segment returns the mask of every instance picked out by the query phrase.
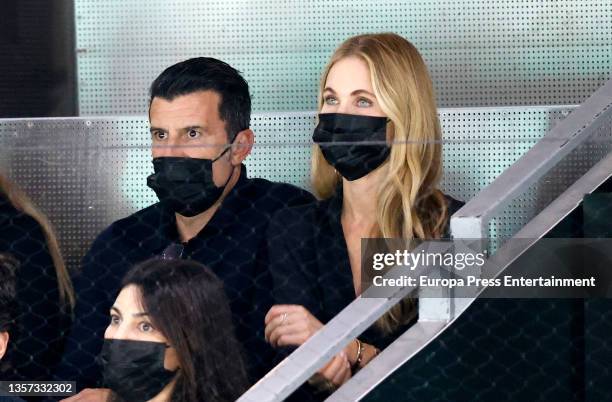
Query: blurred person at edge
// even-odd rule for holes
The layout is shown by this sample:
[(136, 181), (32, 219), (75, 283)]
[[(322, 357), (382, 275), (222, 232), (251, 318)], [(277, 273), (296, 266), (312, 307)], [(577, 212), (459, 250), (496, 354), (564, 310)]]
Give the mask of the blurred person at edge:
[(41, 381), (51, 379), (53, 366), (60, 360), (66, 333), (70, 326), (70, 321), (75, 298), (70, 276), (62, 257), (54, 231), (48, 219), (14, 183), (0, 175), (0, 253), (8, 253), (17, 261), (16, 280), (17, 313), (15, 326), (11, 334), (11, 343), (6, 355), (4, 367), (0, 366), (0, 379), (20, 381)]
[[(313, 204), (284, 209), (276, 214), (269, 226), (268, 238), (275, 303), (265, 317), (265, 336), (269, 343), (279, 349), (281, 358), (304, 342), (362, 293), (361, 238), (435, 239), (448, 236), (449, 217), (463, 204), (441, 192), (438, 187), (442, 172), (441, 133), (432, 83), (426, 66), (417, 49), (405, 39), (393, 33), (361, 35), (348, 39), (336, 50), (321, 76), (319, 98), (320, 115), (313, 136), (312, 185), (321, 200)], [(386, 313), (367, 331), (349, 344), (292, 396), (297, 400), (322, 399), (363, 367), (416, 320), (416, 301), (406, 297)]]
[[(6, 353), (11, 333), (14, 327), (16, 312), (16, 280), (15, 273), (18, 263), (9, 254), (0, 254), (0, 366)], [(24, 400), (17, 397), (7, 396), (0, 388), (0, 402), (19, 402)]]
[[(107, 401), (142, 402), (146, 401), (159, 402), (173, 401), (180, 402), (227, 402), (236, 400), (248, 387), (248, 378), (242, 357), (240, 345), (234, 336), (231, 311), (221, 281), (208, 268), (194, 261), (153, 259), (139, 264), (129, 271), (122, 282), (122, 288), (109, 312), (110, 322), (104, 334), (104, 343), (98, 359), (103, 369), (103, 384), (107, 389), (96, 390)], [(81, 401), (91, 389), (67, 399), (66, 402)]]
[[(247, 83), (238, 71), (222, 61), (201, 56), (178, 63), (166, 69), (151, 85), (149, 114), (154, 174), (147, 178), (147, 185), (155, 191), (160, 202), (114, 223), (99, 235), (84, 259), (81, 274), (75, 278), (76, 303), (75, 320), (66, 344), (66, 350), (55, 379), (77, 381), (77, 390), (100, 387), (101, 369), (94, 359), (101, 349), (104, 330), (108, 324), (107, 315), (119, 287), (121, 279), (131, 266), (154, 257), (191, 259), (206, 265), (223, 281), (232, 312), (237, 337), (244, 349), (250, 381), (254, 382), (269, 370), (273, 351), (263, 338), (263, 319), (272, 302), (270, 293), (271, 283), (266, 252), (265, 232), (272, 214), (283, 207), (311, 202), (314, 198), (306, 191), (291, 185), (257, 178), (248, 178), (244, 161), (254, 145), (254, 134), (250, 127), (251, 100)], [(78, 401), (96, 401), (96, 391), (89, 391)]]

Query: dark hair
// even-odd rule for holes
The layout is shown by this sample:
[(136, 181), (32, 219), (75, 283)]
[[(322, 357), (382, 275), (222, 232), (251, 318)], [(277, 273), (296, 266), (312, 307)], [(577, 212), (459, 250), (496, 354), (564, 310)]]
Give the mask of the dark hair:
[(150, 104), (156, 96), (170, 101), (179, 96), (201, 91), (212, 90), (220, 95), (219, 113), (221, 120), (225, 122), (229, 140), (233, 140), (238, 132), (250, 127), (251, 100), (247, 83), (237, 70), (224, 62), (213, 58), (199, 57), (186, 60), (168, 67), (152, 83), (150, 89)]
[(0, 253), (0, 332), (10, 331), (14, 323), (16, 311), (16, 270), (18, 266), (17, 260), (16, 260), (7, 254)]
[(153, 324), (167, 339), (169, 344), (175, 348), (181, 368), (172, 395), (172, 401), (205, 401), (222, 402), (235, 400), (247, 389), (249, 385), (240, 345), (236, 340), (228, 301), (221, 281), (205, 266), (197, 262), (186, 260), (170, 260), (152, 259), (136, 265), (126, 275), (122, 283), (122, 288), (132, 284), (140, 289), (142, 306), (149, 315)]

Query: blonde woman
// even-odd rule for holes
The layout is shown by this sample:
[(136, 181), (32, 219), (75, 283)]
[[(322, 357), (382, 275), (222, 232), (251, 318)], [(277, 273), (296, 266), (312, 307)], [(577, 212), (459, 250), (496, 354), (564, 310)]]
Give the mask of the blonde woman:
[(48, 220), (14, 184), (0, 175), (0, 252), (10, 254), (17, 262), (16, 276), (17, 280), (17, 316), (8, 351), (0, 371), (0, 379), (37, 380), (49, 380), (52, 376), (52, 367), (58, 362), (63, 345), (65, 332), (69, 325), (71, 311), (75, 301), (71, 281), (60, 252), (56, 238)]
[[(415, 239), (443, 238), (447, 233), (449, 216), (460, 207), (461, 203), (443, 194), (438, 187), (442, 171), (441, 136), (432, 83), (425, 64), (416, 48), (404, 38), (391, 33), (361, 35), (348, 39), (336, 50), (321, 77), (319, 97), (319, 121), (313, 135), (312, 186), (321, 200), (316, 204), (283, 210), (276, 214), (269, 228), (269, 247), (276, 305), (271, 308), (265, 319), (267, 341), (277, 348), (298, 347), (361, 293), (361, 239), (371, 237)], [(364, 366), (402, 330), (411, 325), (416, 316), (416, 306), (412, 299), (405, 299), (386, 314), (371, 328), (331, 360), (318, 374), (330, 385), (337, 386), (348, 380), (354, 371)]]

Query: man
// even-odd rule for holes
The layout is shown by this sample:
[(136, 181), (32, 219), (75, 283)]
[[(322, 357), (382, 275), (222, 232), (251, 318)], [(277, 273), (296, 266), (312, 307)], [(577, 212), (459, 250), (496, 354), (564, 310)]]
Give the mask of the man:
[[(7, 255), (0, 253), (0, 379), (3, 378), (2, 373), (8, 369), (9, 362), (2, 362), (2, 359), (6, 353), (10, 336), (9, 332), (14, 324), (16, 311), (16, 283), (15, 270), (17, 265), (16, 261)], [(12, 402), (23, 401), (20, 398), (8, 396), (8, 390), (0, 389), (0, 402)]]
[(113, 224), (98, 236), (84, 260), (82, 272), (75, 282), (77, 297), (75, 320), (58, 373), (59, 379), (78, 380), (77, 388), (99, 386), (99, 368), (94, 361), (102, 344), (104, 330), (109, 322), (109, 310), (118, 290), (121, 278), (132, 265), (152, 257), (193, 259), (208, 266), (223, 280), (232, 311), (237, 335), (243, 346), (252, 381), (256, 380), (270, 368), (263, 332), (264, 316), (270, 305), (265, 245), (265, 233), (270, 216), (282, 207), (310, 202), (314, 199), (308, 192), (287, 184), (274, 183), (261, 179), (249, 179), (243, 162), (252, 149), (255, 135), (249, 127), (251, 106), (248, 85), (236, 70), (224, 62), (210, 58), (194, 58), (167, 68), (151, 85), (149, 116), (153, 147), (152, 154), (155, 173), (148, 178), (147, 183), (157, 194), (160, 202)]

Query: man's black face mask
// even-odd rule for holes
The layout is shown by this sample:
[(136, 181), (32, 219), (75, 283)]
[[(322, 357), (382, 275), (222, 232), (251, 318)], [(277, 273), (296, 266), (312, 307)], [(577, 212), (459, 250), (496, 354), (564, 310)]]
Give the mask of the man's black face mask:
[(387, 118), (370, 116), (330, 113), (319, 114), (319, 123), (313, 132), (313, 141), (319, 145), (325, 158), (336, 170), (342, 176), (350, 181), (358, 179), (368, 174), (383, 164), (387, 159), (390, 153), (390, 147), (386, 142), (386, 128)]
[(229, 181), (231, 173), (223, 187), (217, 187), (213, 180), (213, 163), (220, 158), (230, 149), (229, 145), (216, 159), (206, 159), (182, 157), (162, 157), (153, 159), (154, 173), (147, 178), (147, 186), (154, 190), (162, 205), (171, 211), (187, 217), (195, 216), (205, 211), (218, 201)]

